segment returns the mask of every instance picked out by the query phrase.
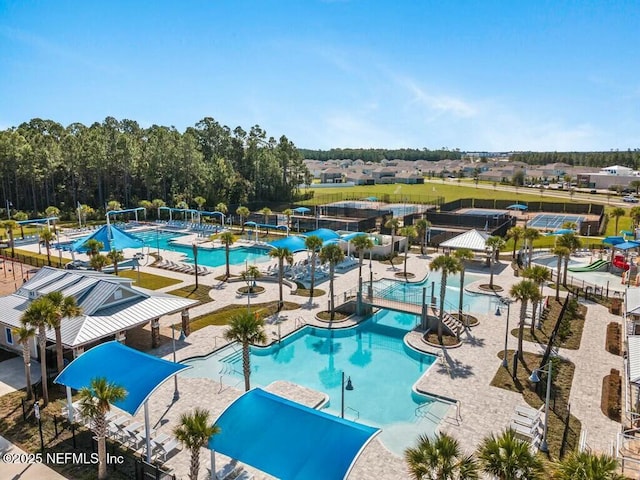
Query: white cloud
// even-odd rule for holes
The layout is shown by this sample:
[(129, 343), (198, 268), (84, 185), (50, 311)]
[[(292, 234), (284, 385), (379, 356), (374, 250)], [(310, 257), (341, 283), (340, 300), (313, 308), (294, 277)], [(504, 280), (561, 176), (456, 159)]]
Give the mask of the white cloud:
[(460, 98), (447, 94), (437, 93), (439, 94), (430, 93), (423, 87), (421, 87), (414, 79), (396, 77), (397, 84), (405, 88), (411, 95), (410, 102), (421, 105), (426, 108), (431, 112), (439, 115), (449, 115), (460, 118), (467, 118), (476, 116), (478, 112), (477, 108), (467, 101)]

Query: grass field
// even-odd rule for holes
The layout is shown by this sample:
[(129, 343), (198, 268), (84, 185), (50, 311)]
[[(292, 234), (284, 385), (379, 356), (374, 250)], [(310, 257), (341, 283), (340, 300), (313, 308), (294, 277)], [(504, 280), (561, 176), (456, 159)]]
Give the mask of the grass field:
[(155, 290), (176, 284), (181, 283), (181, 281), (163, 276), (142, 272), (139, 273), (140, 282), (138, 284), (138, 273), (134, 270), (124, 270), (118, 272), (118, 276), (129, 278), (134, 280), (134, 285), (151, 290)]

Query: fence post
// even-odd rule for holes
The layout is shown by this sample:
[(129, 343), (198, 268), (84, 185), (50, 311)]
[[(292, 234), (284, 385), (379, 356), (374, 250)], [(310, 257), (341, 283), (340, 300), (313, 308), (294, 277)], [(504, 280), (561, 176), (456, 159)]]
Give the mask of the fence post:
[(54, 422), (54, 426), (55, 438), (59, 437), (58, 436), (58, 430), (57, 419), (57, 415), (54, 415), (53, 418)]
[(21, 402), (22, 410), (23, 420), (26, 421), (27, 419), (25, 405), (24, 399), (22, 397)]

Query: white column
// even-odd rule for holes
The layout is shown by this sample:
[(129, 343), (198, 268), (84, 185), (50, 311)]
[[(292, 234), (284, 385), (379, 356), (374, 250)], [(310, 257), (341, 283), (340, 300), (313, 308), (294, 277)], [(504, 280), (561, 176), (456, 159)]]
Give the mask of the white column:
[(149, 419), (148, 400), (144, 404), (145, 431), (146, 451), (146, 459), (147, 463), (151, 463), (151, 457), (150, 434), (150, 423)]
[(215, 450), (211, 449), (210, 452), (211, 469), (210, 470), (211, 473), (210, 480), (217, 480), (216, 474), (215, 459)]
[(69, 423), (73, 423), (74, 413), (75, 413), (73, 408), (72, 399), (72, 394), (71, 389), (68, 385), (66, 388), (67, 410), (68, 408), (68, 419)]

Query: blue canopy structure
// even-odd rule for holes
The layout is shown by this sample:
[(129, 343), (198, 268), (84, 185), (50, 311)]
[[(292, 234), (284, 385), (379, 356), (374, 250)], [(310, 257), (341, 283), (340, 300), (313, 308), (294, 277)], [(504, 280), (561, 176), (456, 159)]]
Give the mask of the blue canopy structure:
[(609, 236), (604, 238), (602, 242), (603, 244), (614, 245), (620, 244), (625, 242), (624, 238), (620, 236)]
[(103, 245), (102, 251), (121, 250), (128, 248), (142, 248), (144, 244), (143, 240), (112, 225), (105, 225), (86, 237), (75, 241), (72, 245), (71, 250), (77, 252), (85, 252), (89, 249), (85, 245), (88, 240), (93, 239), (100, 241)]
[(67, 387), (67, 400), (70, 418), (73, 414), (73, 409), (71, 401), (71, 389), (79, 390), (84, 387), (89, 387), (93, 379), (103, 377), (109, 381), (123, 387), (127, 393), (126, 398), (113, 404), (134, 416), (144, 404), (145, 415), (146, 456), (148, 463), (151, 459), (150, 426), (147, 400), (152, 393), (168, 379), (183, 370), (191, 367), (186, 365), (178, 364), (147, 354), (126, 346), (116, 341), (111, 341), (94, 347), (78, 357), (65, 368), (56, 378), (54, 382)]
[(116, 341), (111, 341), (92, 348), (78, 357), (65, 368), (57, 377), (54, 382), (77, 390), (90, 385), (92, 379), (99, 377), (105, 377), (108, 381), (113, 382), (122, 387), (128, 392), (125, 399), (113, 404), (132, 415), (136, 414), (139, 409), (156, 388), (178, 372), (191, 367), (186, 365), (171, 362), (142, 352), (126, 346)]
[(301, 214), (307, 213), (311, 211), (312, 210), (306, 207), (298, 207), (292, 210), (295, 213), (303, 213)]
[[(209, 438), (209, 448), (253, 466), (277, 478), (303, 480), (337, 480), (346, 478), (358, 457), (371, 439), (378, 433), (379, 429), (347, 420), (304, 406), (260, 389), (256, 388), (241, 396), (224, 411), (215, 423), (220, 429), (220, 433)], [(268, 426), (265, 425), (265, 419), (269, 419)]]
[(18, 221), (16, 222), (18, 225), (39, 224), (45, 224), (45, 222), (48, 226), (52, 221), (58, 220), (59, 217), (54, 216), (52, 217), (38, 219), (34, 219)]
[(293, 253), (306, 250), (305, 241), (302, 237), (296, 236), (290, 236), (271, 242), (270, 245), (274, 248), (287, 248)]
[(368, 235), (364, 232), (352, 232), (354, 233), (343, 234), (341, 237), (342, 240), (347, 242), (359, 236), (366, 235)]
[(614, 249), (619, 250), (628, 250), (640, 248), (640, 243), (632, 241), (628, 241), (630, 242), (617, 243), (619, 244), (614, 245)]
[(332, 230), (324, 228), (319, 229), (305, 233), (304, 236), (307, 237), (314, 235), (317, 236), (324, 241), (332, 239), (337, 239), (341, 236), (336, 232)]
[(510, 209), (523, 211), (528, 210), (528, 206), (527, 205), (519, 204), (513, 204), (508, 206), (507, 205), (506, 209)]
[(370, 196), (363, 199), (366, 201), (378, 201), (378, 198), (374, 196)]

